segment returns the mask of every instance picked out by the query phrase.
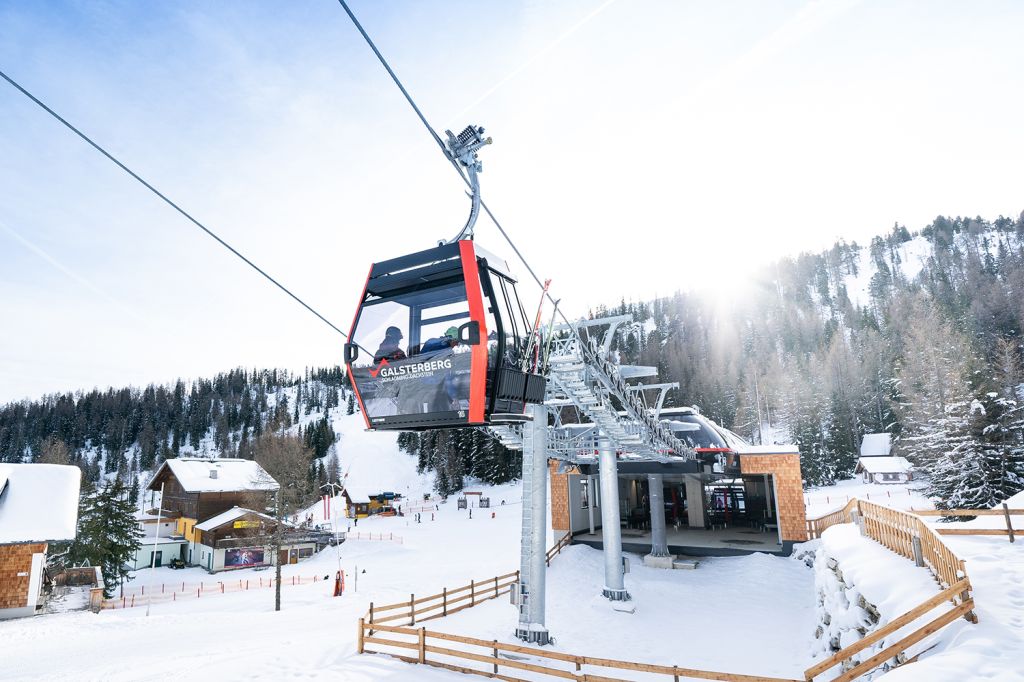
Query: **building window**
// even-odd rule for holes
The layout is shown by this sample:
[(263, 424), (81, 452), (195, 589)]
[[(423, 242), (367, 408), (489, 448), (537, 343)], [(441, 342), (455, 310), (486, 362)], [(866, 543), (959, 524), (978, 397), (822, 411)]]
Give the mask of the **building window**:
[(589, 478), (580, 478), (580, 491), (581, 509), (588, 509), (590, 505)]

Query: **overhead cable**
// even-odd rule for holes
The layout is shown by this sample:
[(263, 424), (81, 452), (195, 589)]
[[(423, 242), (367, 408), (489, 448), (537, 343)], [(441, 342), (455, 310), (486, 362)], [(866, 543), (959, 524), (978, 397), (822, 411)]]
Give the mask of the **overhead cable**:
[(299, 297), (194, 217), (119, 160), (97, 143), (40, 100), (1, 70), (0, 76), (20, 92), (116, 165), (217, 242), (224, 247), (335, 331), (347, 339), (347, 334)]

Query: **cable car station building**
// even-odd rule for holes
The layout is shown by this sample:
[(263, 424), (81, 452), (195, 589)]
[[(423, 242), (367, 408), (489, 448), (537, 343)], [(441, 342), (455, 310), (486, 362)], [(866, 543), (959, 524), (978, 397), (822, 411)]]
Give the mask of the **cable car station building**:
[[(623, 551), (656, 556), (661, 549), (671, 555), (700, 556), (724, 556), (763, 552), (789, 554), (794, 543), (806, 540), (802, 484), (798, 452), (794, 446), (753, 446), (702, 416), (694, 408), (668, 408), (659, 412), (664, 423), (699, 455), (695, 459), (678, 462), (621, 462), (618, 467), (617, 487)], [(552, 466), (552, 528), (559, 533), (572, 532), (574, 542), (601, 548), (603, 544), (598, 465), (589, 464), (572, 467)], [(664, 537), (653, 537), (654, 529), (664, 528)], [(653, 518), (660, 508), (663, 525)]]

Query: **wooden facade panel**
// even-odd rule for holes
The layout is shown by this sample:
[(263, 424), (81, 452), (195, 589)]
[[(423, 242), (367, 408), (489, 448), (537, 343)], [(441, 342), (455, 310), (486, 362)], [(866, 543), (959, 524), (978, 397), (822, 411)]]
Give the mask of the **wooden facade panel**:
[(171, 512), (176, 512), (184, 517), (204, 521), (237, 506), (244, 507), (254, 505), (254, 491), (245, 490), (212, 492), (189, 492), (184, 489), (170, 468), (165, 468), (149, 487), (153, 490), (159, 490), (162, 483), (164, 487), (162, 509)]
[(27, 597), (31, 576), (32, 555), (38, 553), (46, 553), (47, 543), (28, 543), (20, 544), (0, 545), (0, 609), (22, 608), (28, 605)]

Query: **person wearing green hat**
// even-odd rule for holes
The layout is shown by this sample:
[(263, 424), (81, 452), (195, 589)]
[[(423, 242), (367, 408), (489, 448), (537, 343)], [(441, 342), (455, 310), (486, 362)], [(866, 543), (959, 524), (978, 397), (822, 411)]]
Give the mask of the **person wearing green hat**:
[(442, 336), (435, 338), (431, 338), (424, 343), (421, 350), (422, 353), (435, 352), (452, 348), (458, 344), (458, 328), (453, 326), (447, 329)]

